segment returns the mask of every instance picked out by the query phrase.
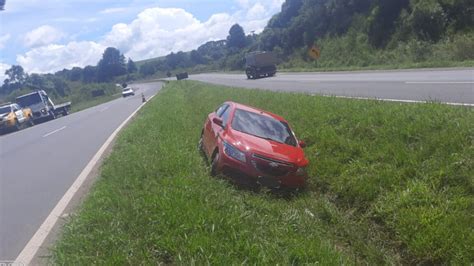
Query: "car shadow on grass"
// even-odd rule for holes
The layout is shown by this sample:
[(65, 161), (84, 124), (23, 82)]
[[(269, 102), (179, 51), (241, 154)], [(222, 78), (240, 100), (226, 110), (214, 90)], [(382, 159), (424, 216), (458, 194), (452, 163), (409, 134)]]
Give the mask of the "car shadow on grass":
[(306, 192), (307, 186), (300, 188), (291, 188), (280, 186), (270, 186), (266, 184), (260, 184), (257, 180), (250, 177), (234, 176), (236, 175), (231, 176), (222, 174), (216, 177), (227, 181), (237, 190), (249, 192), (257, 194), (266, 194), (279, 199), (293, 200)]

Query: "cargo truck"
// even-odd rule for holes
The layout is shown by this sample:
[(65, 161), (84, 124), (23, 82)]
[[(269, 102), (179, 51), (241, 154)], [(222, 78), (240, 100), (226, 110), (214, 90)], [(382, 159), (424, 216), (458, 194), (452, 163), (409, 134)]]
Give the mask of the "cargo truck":
[(187, 72), (184, 72), (176, 74), (177, 81), (178, 80), (180, 80), (187, 79), (189, 76)]
[(275, 75), (277, 70), (276, 65), (277, 61), (273, 53), (269, 52), (253, 52), (246, 55), (246, 74), (249, 79), (256, 79), (262, 77), (270, 77)]
[(56, 105), (52, 101), (44, 90), (39, 90), (34, 92), (20, 96), (16, 98), (16, 102), (23, 108), (31, 108), (33, 115), (33, 119), (35, 122), (41, 120), (51, 120), (55, 118), (60, 115), (64, 116), (69, 114), (71, 102), (67, 102), (62, 104)]

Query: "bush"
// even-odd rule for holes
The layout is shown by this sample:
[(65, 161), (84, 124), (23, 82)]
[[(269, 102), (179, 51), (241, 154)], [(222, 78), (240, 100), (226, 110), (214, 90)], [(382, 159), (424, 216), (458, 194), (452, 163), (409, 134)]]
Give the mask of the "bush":
[(474, 34), (466, 34), (462, 35), (459, 35), (454, 37), (453, 44), (453, 58), (456, 60), (474, 60)]

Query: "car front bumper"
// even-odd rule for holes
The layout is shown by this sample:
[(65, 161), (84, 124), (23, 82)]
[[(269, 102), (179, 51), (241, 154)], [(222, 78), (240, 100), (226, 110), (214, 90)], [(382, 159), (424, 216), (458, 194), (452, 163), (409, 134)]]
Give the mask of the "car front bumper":
[[(257, 182), (265, 186), (273, 188), (281, 187), (292, 188), (301, 188), (306, 185), (307, 175), (306, 173), (302, 174), (297, 174), (298, 167), (292, 166), (283, 163), (279, 164), (275, 164), (274, 161), (268, 161), (268, 160), (252, 156), (246, 156), (246, 161), (245, 163), (228, 156), (225, 152), (221, 151), (220, 161), (217, 167), (218, 171), (237, 180), (240, 179), (253, 182)], [(274, 163), (271, 167), (270, 163)]]

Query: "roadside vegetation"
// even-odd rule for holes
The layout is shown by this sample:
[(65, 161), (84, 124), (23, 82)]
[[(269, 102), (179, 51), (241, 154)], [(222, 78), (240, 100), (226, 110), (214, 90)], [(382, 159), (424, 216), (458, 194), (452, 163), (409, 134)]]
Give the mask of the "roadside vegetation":
[(38, 90), (44, 90), (55, 103), (60, 103), (68, 101), (72, 102), (72, 112), (78, 111), (119, 97), (123, 86), (127, 86), (127, 82), (132, 80), (137, 70), (134, 62), (130, 58), (127, 63), (124, 56), (119, 50), (109, 47), (104, 52), (102, 59), (98, 62), (97, 66), (88, 66), (84, 68), (75, 67), (69, 70), (65, 69), (52, 74), (46, 74), (26, 73), (22, 67), (18, 65), (13, 66), (4, 73), (8, 76), (0, 88), (0, 103), (5, 102), (14, 102), (16, 97)]
[[(248, 33), (238, 23), (232, 26), (226, 39), (208, 42), (189, 52), (181, 51), (154, 59), (148, 59), (138, 63), (140, 75), (147, 77), (164, 77), (169, 72), (173, 74), (184, 71), (195, 73), (215, 71), (244, 71), (245, 54), (257, 50), (273, 51), (279, 60), (279, 69), (285, 71), (320, 71), (343, 70), (409, 68), (430, 67), (474, 67), (474, 22), (473, 18), (474, 6), (473, 1), (421, 0), (402, 0), (398, 1), (374, 0), (339, 1), (331, 0), (287, 0), (283, 3), (281, 12), (275, 15), (260, 34)], [(321, 56), (318, 60), (311, 59), (307, 51), (314, 45), (320, 48)]]
[[(474, 260), (473, 206), (474, 202), (474, 126), (474, 113), (472, 108), (448, 106), (436, 103), (422, 104), (389, 103), (370, 100), (355, 100), (231, 88), (188, 81), (170, 82), (158, 95), (141, 110), (133, 122), (119, 136), (112, 153), (104, 162), (99, 179), (83, 204), (70, 218), (53, 250), (53, 262), (59, 264), (155, 264), (159, 262), (174, 264), (289, 264), (318, 263), (324, 265), (359, 264), (471, 264)], [(310, 161), (308, 190), (290, 197), (281, 197), (264, 191), (259, 193), (239, 189), (222, 180), (210, 177), (208, 168), (196, 147), (205, 117), (225, 100), (231, 100), (265, 109), (283, 116), (288, 120), (299, 138), (307, 143), (306, 154)]]

